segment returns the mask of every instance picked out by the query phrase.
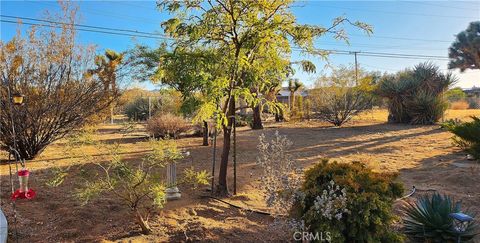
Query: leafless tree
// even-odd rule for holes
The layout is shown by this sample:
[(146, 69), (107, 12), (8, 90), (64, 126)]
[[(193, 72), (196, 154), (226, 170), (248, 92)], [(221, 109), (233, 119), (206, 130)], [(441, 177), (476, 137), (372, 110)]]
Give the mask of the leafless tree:
[[(96, 75), (89, 74), (88, 70), (94, 68), (94, 48), (75, 45), (75, 30), (72, 24), (75, 20), (76, 9), (71, 7), (68, 3), (61, 3), (63, 14), (49, 18), (59, 23), (39, 28), (33, 27), (27, 31), (27, 37), (23, 37), (20, 32), (8, 42), (0, 42), (0, 71), (1, 75), (0, 102), (0, 146), (5, 149), (12, 147), (15, 139), (19, 153), (25, 159), (31, 159), (41, 152), (52, 142), (63, 137), (74, 129), (82, 126), (97, 113), (109, 107), (110, 103), (116, 98), (108, 95), (104, 85)], [(25, 96), (24, 106), (11, 106), (10, 94), (18, 92)]]

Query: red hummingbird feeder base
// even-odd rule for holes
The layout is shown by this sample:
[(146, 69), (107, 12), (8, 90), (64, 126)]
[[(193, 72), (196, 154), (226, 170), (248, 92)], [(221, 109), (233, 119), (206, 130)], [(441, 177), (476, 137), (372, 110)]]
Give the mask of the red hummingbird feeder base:
[(34, 198), (36, 194), (34, 190), (28, 188), (29, 171), (26, 169), (22, 169), (17, 172), (19, 179), (20, 188), (18, 189), (13, 193), (12, 192), (11, 198), (12, 200), (21, 199), (32, 199)]

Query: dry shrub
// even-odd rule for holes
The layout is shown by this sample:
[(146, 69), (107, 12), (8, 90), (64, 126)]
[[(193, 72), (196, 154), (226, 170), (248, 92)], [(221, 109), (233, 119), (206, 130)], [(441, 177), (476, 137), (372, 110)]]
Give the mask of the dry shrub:
[(450, 109), (457, 110), (464, 110), (469, 108), (469, 103), (465, 101), (455, 101), (457, 102), (452, 102), (450, 106)]
[(174, 115), (170, 113), (166, 113), (164, 114), (160, 114), (153, 117), (147, 121), (147, 126), (146, 128), (148, 133), (155, 138), (159, 138), (170, 137), (176, 138), (182, 133), (188, 131), (190, 126), (185, 120), (185, 119), (179, 116)]

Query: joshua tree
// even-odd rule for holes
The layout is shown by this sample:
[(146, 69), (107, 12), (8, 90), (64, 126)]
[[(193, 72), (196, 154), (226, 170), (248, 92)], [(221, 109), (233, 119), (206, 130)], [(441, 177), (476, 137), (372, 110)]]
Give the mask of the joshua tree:
[[(104, 86), (105, 91), (108, 92), (111, 97), (117, 96), (117, 76), (118, 68), (122, 65), (124, 55), (111, 50), (106, 49), (104, 57), (103, 55), (99, 55), (95, 57), (95, 62), (96, 68), (89, 71), (91, 75), (96, 74)], [(112, 103), (110, 107), (110, 120), (113, 125), (113, 118), (114, 104)]]
[(480, 21), (476, 21), (470, 23), (468, 28), (458, 34), (456, 39), (449, 49), (449, 58), (450, 56), (449, 68), (453, 69), (455, 68), (459, 68), (461, 72), (465, 71), (467, 69), (480, 69)]
[(290, 79), (288, 84), (288, 88), (290, 92), (290, 109), (293, 115), (294, 112), (295, 102), (295, 92), (299, 91), (300, 89), (304, 87), (304, 85), (297, 79)]

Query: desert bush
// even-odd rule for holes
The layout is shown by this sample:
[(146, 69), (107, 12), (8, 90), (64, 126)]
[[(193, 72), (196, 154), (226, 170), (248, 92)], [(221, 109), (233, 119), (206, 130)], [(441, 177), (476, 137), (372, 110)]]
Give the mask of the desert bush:
[(363, 91), (350, 87), (323, 87), (311, 91), (311, 97), (310, 97), (313, 114), (311, 115), (315, 118), (329, 122), (336, 126), (340, 126), (351, 119), (354, 116), (361, 112), (371, 108), (372, 97), (370, 96)]
[(470, 105), (468, 102), (464, 101), (457, 101), (450, 104), (450, 109), (457, 110), (462, 110), (469, 109)]
[(392, 224), (395, 217), (392, 211), (392, 205), (395, 199), (401, 196), (403, 192), (403, 186), (395, 181), (397, 174), (376, 173), (367, 168), (364, 164), (357, 162), (350, 164), (342, 164), (325, 160), (305, 172), (305, 181), (301, 189), (304, 195), (304, 199), (296, 203), (292, 214), (303, 219), (310, 232), (329, 232), (334, 242), (402, 242), (402, 235), (392, 230)]
[[(149, 215), (155, 212), (155, 209), (162, 209), (166, 202), (165, 185), (162, 179), (165, 172), (161, 170), (165, 166), (182, 158), (182, 154), (173, 140), (153, 140), (149, 142), (153, 150), (148, 154), (138, 163), (129, 163), (123, 160), (120, 156), (118, 146), (114, 146), (108, 150), (109, 163), (103, 164), (99, 163), (97, 164), (100, 169), (99, 173), (83, 173), (84, 185), (75, 191), (75, 196), (85, 205), (101, 195), (108, 195), (113, 196), (132, 211), (132, 221), (135, 221), (142, 228), (142, 233), (147, 234), (151, 233), (151, 228), (148, 222)], [(189, 169), (185, 171), (185, 176), (176, 182), (182, 184), (186, 183), (195, 185), (208, 183), (208, 173), (204, 171), (200, 172), (196, 172)]]
[(386, 77), (380, 81), (377, 90), (379, 95), (388, 99), (389, 107), (389, 122), (417, 124), (432, 124), (438, 121), (443, 115), (448, 106), (443, 97), (444, 92), (448, 89), (448, 87), (456, 81), (456, 78), (450, 73), (445, 74), (441, 73), (438, 67), (430, 63), (421, 63), (412, 70), (406, 70), (395, 75)]
[[(436, 194), (423, 196), (416, 202), (409, 202), (404, 206), (403, 210), (405, 214), (404, 223), (404, 227), (405, 233), (413, 238), (421, 239), (425, 242), (455, 242), (459, 234), (454, 231), (453, 220), (448, 214), (461, 212), (461, 206), (460, 202), (455, 202), (451, 197), (445, 196), (435, 193)], [(471, 240), (475, 235), (475, 227), (474, 220), (468, 224), (465, 232), (460, 234), (461, 242)]]
[[(130, 120), (139, 121), (144, 121), (148, 119), (149, 113), (149, 103), (148, 98), (142, 97), (138, 97), (131, 102), (126, 104), (125, 107), (125, 113)], [(156, 114), (159, 109), (160, 105), (161, 105), (157, 98), (156, 100), (151, 100), (150, 113), (151, 111), (152, 115)]]
[(147, 121), (147, 125), (146, 127), (147, 131), (152, 137), (156, 138), (160, 138), (169, 137), (176, 138), (182, 133), (188, 131), (189, 127), (190, 127), (183, 117), (174, 115), (170, 113), (166, 113), (164, 114), (159, 114), (153, 117)]
[(480, 98), (476, 98), (470, 97), (465, 100), (467, 101), (469, 105), (469, 109), (480, 109)]
[(257, 165), (259, 165), (262, 170), (261, 182), (261, 188), (265, 193), (265, 199), (267, 204), (273, 211), (274, 215), (287, 215), (295, 202), (300, 196), (299, 186), (301, 185), (301, 176), (300, 171), (296, 166), (295, 162), (287, 152), (293, 143), (285, 136), (282, 136), (276, 131), (272, 140), (267, 142), (266, 136), (263, 133), (259, 138), (259, 144), (257, 147), (259, 151), (259, 155), (257, 158)]
[(354, 67), (341, 66), (332, 70), (332, 72), (329, 76), (324, 75), (318, 78), (315, 84), (315, 88), (309, 92), (309, 98), (311, 102), (312, 117), (329, 122), (336, 126), (340, 126), (359, 113), (372, 107), (373, 97), (372, 92), (375, 80), (374, 75), (361, 69), (357, 73)]
[[(170, 90), (163, 90), (156, 94), (151, 93), (150, 104), (150, 111), (152, 116), (161, 113), (166, 113), (179, 114), (181, 110), (182, 103), (181, 98), (177, 92)], [(149, 97), (137, 97), (124, 105), (124, 111), (127, 116), (130, 120), (143, 121), (147, 120), (149, 117)]]
[(446, 99), (451, 103), (458, 102), (456, 101), (461, 101), (467, 98), (467, 96), (463, 90), (461, 89), (463, 88), (456, 87), (446, 91), (444, 95), (445, 99)]
[(455, 144), (459, 146), (473, 156), (478, 159), (480, 159), (480, 117), (472, 117), (473, 121), (470, 122), (466, 122), (458, 124), (446, 124), (446, 128), (451, 132), (456, 135), (453, 139)]
[[(76, 31), (72, 23), (77, 21), (75, 8), (70, 6), (71, 2), (62, 2), (62, 8), (64, 12), (56, 16), (48, 15), (44, 17), (62, 24), (55, 25), (35, 26), (25, 31), (18, 31), (17, 35), (7, 42), (0, 41), (0, 71), (2, 78), (0, 82), (0, 148), (7, 149), (13, 146), (16, 139), (17, 149), (23, 159), (32, 159), (40, 153), (51, 143), (66, 136), (72, 131), (83, 126), (96, 114), (103, 113), (117, 97), (117, 90), (112, 90), (109, 84), (103, 83), (97, 74), (90, 75), (88, 71), (95, 67), (94, 63), (95, 49), (91, 46), (79, 46), (76, 41)], [(18, 92), (25, 96), (24, 106), (11, 108), (10, 103), (10, 94)], [(12, 125), (16, 130), (15, 140), (12, 131)]]

